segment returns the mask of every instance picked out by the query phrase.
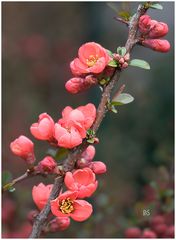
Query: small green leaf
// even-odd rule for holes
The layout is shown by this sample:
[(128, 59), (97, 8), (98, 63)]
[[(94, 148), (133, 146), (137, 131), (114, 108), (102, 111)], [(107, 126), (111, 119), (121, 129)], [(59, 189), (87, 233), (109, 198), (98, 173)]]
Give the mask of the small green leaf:
[(92, 139), (87, 139), (87, 142), (92, 144), (93, 142), (94, 144), (94, 138), (90, 138)]
[(111, 60), (108, 64), (108, 66), (115, 67), (119, 66), (118, 65), (116, 61), (115, 60)]
[(99, 81), (100, 85), (105, 85), (107, 81), (105, 80), (107, 79), (102, 79)]
[(131, 15), (130, 14), (128, 11), (119, 11), (118, 14), (121, 18), (128, 21), (129, 20)]
[(3, 171), (2, 176), (2, 185), (4, 185), (11, 181), (12, 179), (12, 174), (8, 171)]
[(121, 93), (120, 95), (112, 99), (111, 105), (116, 106), (118, 106), (130, 103), (134, 100), (134, 96), (133, 98), (130, 94), (125, 93)]
[(64, 148), (59, 148), (56, 154), (55, 153), (55, 157), (54, 157), (57, 161), (67, 156), (68, 152), (68, 149)]
[(107, 51), (109, 55), (109, 56), (113, 58), (113, 53), (109, 50), (107, 50)]
[(9, 190), (9, 192), (14, 192), (16, 189), (13, 187), (11, 187), (7, 190)]
[(163, 10), (163, 6), (161, 4), (155, 3), (157, 4), (152, 4), (151, 3), (150, 8), (153, 8), (159, 10)]
[(116, 114), (117, 113), (118, 113), (117, 109), (112, 105), (110, 111)]
[(146, 61), (139, 59), (134, 59), (130, 61), (129, 64), (131, 66), (139, 67), (145, 69), (149, 70), (150, 68), (149, 62), (148, 64)]
[(124, 56), (126, 53), (126, 48), (124, 47), (118, 47), (117, 49), (117, 53), (122, 56)]

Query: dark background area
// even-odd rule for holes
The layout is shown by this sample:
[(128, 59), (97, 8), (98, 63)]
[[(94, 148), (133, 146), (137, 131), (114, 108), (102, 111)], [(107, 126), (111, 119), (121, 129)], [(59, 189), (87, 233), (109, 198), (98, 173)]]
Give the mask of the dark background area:
[[(77, 95), (68, 94), (64, 87), (65, 82), (72, 76), (69, 67), (71, 60), (76, 57), (78, 48), (84, 43), (91, 41), (97, 42), (106, 48), (115, 52), (117, 46), (124, 46), (127, 36), (127, 27), (112, 18), (117, 14), (103, 2), (19, 2), (3, 2), (2, 7), (2, 45), (3, 55), (2, 70), (3, 114), (2, 123), (3, 139), (2, 166), (3, 170), (9, 170), (15, 178), (20, 175), (27, 169), (25, 163), (11, 153), (9, 146), (10, 142), (22, 134), (27, 136), (35, 142), (36, 157), (40, 160), (45, 156), (48, 145), (44, 142), (35, 140), (30, 134), (29, 127), (37, 120), (40, 113), (46, 112), (52, 116), (55, 121), (59, 118), (63, 108), (68, 105), (75, 107), (92, 102), (97, 106), (100, 98), (100, 89), (96, 87)], [(95, 160), (100, 160), (106, 163), (108, 171), (105, 175), (99, 177), (99, 188), (90, 200), (94, 207), (94, 215), (84, 223), (72, 222), (70, 227), (66, 232), (47, 235), (51, 237), (72, 237), (77, 238), (92, 237), (122, 237), (123, 228), (132, 223), (128, 219), (129, 214), (134, 211), (136, 204), (142, 196), (145, 184), (155, 180), (161, 169), (166, 169), (170, 178), (173, 171), (174, 127), (173, 123), (174, 115), (174, 2), (162, 2), (163, 11), (150, 9), (148, 13), (152, 18), (165, 22), (169, 25), (169, 32), (166, 38), (171, 44), (171, 51), (165, 54), (156, 52), (137, 45), (132, 52), (132, 58), (139, 58), (148, 61), (151, 67), (151, 71), (130, 67), (122, 73), (119, 84), (126, 83), (126, 91), (136, 98), (131, 104), (119, 107), (118, 114), (108, 113), (97, 135), (101, 141), (96, 147), (96, 155)], [(42, 182), (51, 183), (53, 179), (44, 179), (37, 177), (25, 181), (17, 185), (15, 193), (5, 194), (4, 199), (9, 198), (15, 202), (16, 206), (15, 220), (10, 228), (18, 229), (25, 220), (28, 211), (35, 208), (31, 194), (32, 185)], [(126, 3), (134, 13), (136, 9), (137, 3)], [(123, 4), (119, 2), (114, 4), (121, 10)], [(7, 231), (5, 223), (2, 228)]]

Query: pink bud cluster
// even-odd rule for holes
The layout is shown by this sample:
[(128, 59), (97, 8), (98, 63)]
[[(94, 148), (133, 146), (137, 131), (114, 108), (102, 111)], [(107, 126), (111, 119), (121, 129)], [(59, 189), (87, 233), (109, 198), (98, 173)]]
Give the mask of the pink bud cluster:
[(101, 46), (101, 45), (94, 42), (89, 42), (84, 44), (79, 48), (78, 53), (78, 57), (73, 60), (70, 65), (71, 70), (74, 77), (67, 81), (65, 85), (67, 91), (73, 94), (78, 93), (89, 88), (90, 87), (98, 83), (97, 79), (98, 75), (102, 73), (105, 69), (111, 59), (106, 49)]
[(118, 54), (113, 54), (115, 60), (118, 61), (119, 65), (120, 68), (123, 69), (124, 69), (128, 67), (128, 63), (130, 59), (130, 54), (128, 53), (126, 54), (124, 55), (126, 56), (122, 56)]
[(139, 30), (142, 36), (142, 45), (143, 45), (156, 51), (161, 52), (168, 52), (170, 48), (170, 44), (167, 40), (159, 39), (167, 34), (169, 29), (168, 30), (168, 26), (166, 23), (155, 21), (157, 20), (152, 20), (149, 15), (144, 15), (140, 17), (139, 24)]

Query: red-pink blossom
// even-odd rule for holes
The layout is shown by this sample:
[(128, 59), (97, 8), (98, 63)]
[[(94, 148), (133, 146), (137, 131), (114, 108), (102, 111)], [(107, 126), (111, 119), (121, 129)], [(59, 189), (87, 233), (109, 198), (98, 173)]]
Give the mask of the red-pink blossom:
[(82, 139), (86, 137), (86, 132), (92, 125), (95, 119), (96, 115), (96, 109), (94, 105), (92, 104), (86, 104), (88, 105), (77, 107), (79, 108), (73, 109), (69, 106), (65, 108), (62, 112), (62, 117), (55, 125), (55, 131), (54, 135), (57, 141), (59, 146), (67, 148), (72, 148), (77, 146), (81, 144), (82, 143)]
[(57, 165), (56, 161), (50, 156), (46, 156), (43, 160), (39, 162), (38, 167), (41, 172), (45, 172), (52, 173)]
[(53, 185), (54, 184), (47, 185), (43, 185), (45, 184), (41, 183), (37, 186), (34, 186), (32, 190), (32, 194), (33, 200), (39, 209), (42, 210), (45, 206), (47, 202), (51, 192)]
[(161, 237), (165, 238), (174, 238), (175, 228), (175, 227), (176, 226), (172, 225), (168, 227), (164, 235), (164, 236)]
[(30, 130), (33, 136), (38, 139), (41, 140), (46, 140), (51, 141), (53, 140), (54, 126), (54, 122), (52, 118), (46, 113), (43, 113), (39, 115), (39, 118), (38, 123), (34, 123), (30, 128)]
[(168, 30), (168, 26), (167, 24), (162, 22), (158, 22), (154, 20), (151, 20), (150, 24), (151, 26), (151, 28), (148, 34), (148, 37), (151, 38), (159, 38), (165, 36), (168, 32), (169, 28)]
[(83, 169), (79, 169), (73, 172), (67, 172), (64, 179), (65, 184), (68, 189), (72, 191), (77, 191), (78, 193), (77, 197), (79, 198), (90, 197), (95, 191), (97, 187), (98, 183), (96, 180), (95, 175), (91, 169), (89, 168), (85, 168)]
[(139, 29), (141, 33), (146, 34), (149, 32), (151, 25), (150, 26), (151, 20), (150, 16), (146, 15), (144, 15), (140, 17), (139, 22)]
[(51, 201), (51, 211), (53, 214), (54, 215), (58, 217), (70, 217), (74, 220), (79, 222), (84, 221), (88, 218), (89, 218), (92, 213), (93, 209), (92, 210), (92, 205), (90, 204), (86, 201), (77, 199), (78, 194), (75, 190), (75, 192), (69, 191), (67, 191), (62, 194), (59, 195), (56, 199)]
[(90, 167), (94, 173), (97, 174), (101, 174), (105, 173), (107, 169), (106, 170), (106, 166), (103, 162), (99, 161), (93, 161), (95, 162), (91, 162), (89, 165), (89, 169)]
[(141, 238), (150, 238), (154, 239), (158, 237), (157, 236), (154, 231), (153, 231), (149, 229), (145, 229), (142, 234)]
[(146, 40), (142, 41), (142, 43), (144, 46), (152, 49), (159, 52), (168, 52), (170, 49), (170, 44), (167, 40), (159, 39), (144, 39)]
[(82, 138), (78, 129), (73, 126), (73, 127), (66, 128), (68, 127), (62, 127), (61, 124), (56, 123), (55, 126), (55, 137), (58, 142), (58, 146), (71, 149), (81, 144), (82, 142)]
[(69, 227), (70, 223), (70, 218), (68, 217), (57, 217), (53, 219), (50, 223), (50, 228), (49, 228), (51, 232), (59, 231), (63, 231), (67, 229)]
[(106, 49), (105, 49), (100, 45), (94, 42), (90, 42), (83, 44), (79, 49), (78, 54), (78, 58), (76, 58), (72, 61), (70, 65), (72, 73), (76, 76), (79, 76), (83, 74), (96, 73), (100, 73), (103, 71), (110, 60), (110, 58)]
[(92, 86), (96, 84), (97, 84), (97, 77), (96, 79), (93, 75), (89, 75), (84, 78), (78, 77), (71, 78), (70, 80), (66, 82), (65, 87), (67, 91), (73, 94), (75, 94), (83, 91), (86, 90)]
[(142, 233), (140, 229), (141, 228), (135, 227), (131, 227), (127, 229), (126, 229), (125, 233), (125, 237), (128, 238), (140, 238), (141, 237), (141, 233)]
[(16, 155), (22, 158), (29, 164), (33, 164), (35, 160), (34, 149), (34, 145), (32, 141), (28, 138), (22, 135), (20, 137), (16, 139), (12, 142), (11, 141), (10, 147), (11, 151)]

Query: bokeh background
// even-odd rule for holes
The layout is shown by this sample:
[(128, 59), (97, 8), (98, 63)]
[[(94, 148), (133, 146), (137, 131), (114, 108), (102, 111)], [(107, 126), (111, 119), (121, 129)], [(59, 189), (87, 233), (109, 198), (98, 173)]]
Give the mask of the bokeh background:
[[(47, 112), (57, 121), (63, 108), (68, 105), (75, 107), (92, 102), (97, 106), (100, 98), (100, 89), (96, 87), (77, 95), (72, 95), (66, 92), (64, 84), (71, 76), (69, 65), (70, 61), (77, 55), (77, 51), (80, 45), (86, 42), (94, 41), (115, 52), (117, 46), (124, 46), (127, 36), (127, 27), (112, 18), (118, 14), (104, 2), (2, 2), (2, 47), (3, 53), (2, 74), (3, 125), (2, 129), (3, 135), (2, 170), (9, 170), (14, 178), (20, 175), (27, 169), (25, 163), (10, 152), (9, 146), (10, 142), (23, 133), (35, 142), (36, 157), (40, 160), (45, 156), (48, 145), (43, 142), (36, 141), (31, 135), (29, 129), (30, 125), (36, 121), (40, 113)], [(140, 58), (149, 62), (151, 66), (151, 71), (130, 67), (122, 73), (120, 83), (126, 83), (126, 91), (136, 98), (133, 103), (119, 107), (118, 114), (108, 113), (98, 133), (100, 142), (96, 147), (96, 155), (95, 160), (100, 160), (106, 163), (108, 171), (105, 175), (99, 177), (99, 188), (90, 200), (94, 207), (94, 215), (84, 223), (72, 222), (70, 227), (67, 231), (47, 235), (47, 237), (67, 237), (82, 238), (107, 237), (114, 238), (123, 237), (124, 228), (135, 224), (138, 218), (142, 218), (142, 212), (145, 208), (142, 202), (147, 193), (146, 188), (151, 182), (155, 184), (158, 178), (162, 184), (166, 180), (172, 188), (174, 139), (173, 131), (174, 107), (174, 2), (162, 2), (163, 11), (150, 9), (148, 13), (156, 20), (166, 22), (169, 26), (169, 32), (166, 38), (171, 42), (171, 51), (165, 54), (158, 53), (140, 46), (136, 46), (132, 54), (132, 58)], [(29, 211), (35, 208), (31, 194), (32, 186), (40, 182), (51, 183), (53, 179), (45, 179), (37, 177), (18, 184), (15, 192), (3, 194), (4, 214), (2, 214), (4, 236), (19, 237), (22, 232), (27, 235), (30, 230), (26, 217)], [(130, 8), (134, 13), (138, 4), (137, 2), (117, 2), (112, 5), (120, 11), (123, 7)], [(10, 219), (6, 211), (11, 208)], [(151, 212), (156, 212), (154, 207)]]

